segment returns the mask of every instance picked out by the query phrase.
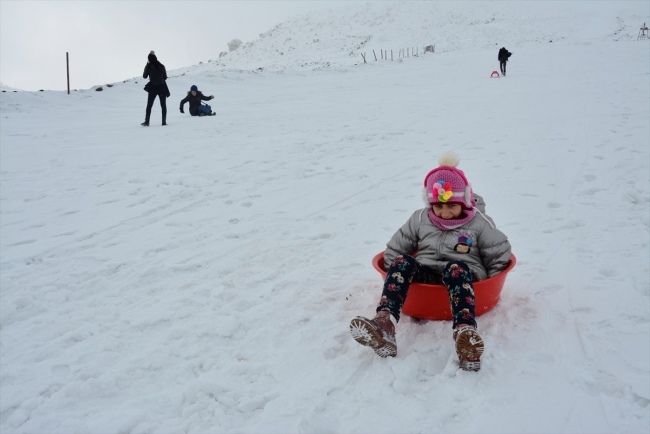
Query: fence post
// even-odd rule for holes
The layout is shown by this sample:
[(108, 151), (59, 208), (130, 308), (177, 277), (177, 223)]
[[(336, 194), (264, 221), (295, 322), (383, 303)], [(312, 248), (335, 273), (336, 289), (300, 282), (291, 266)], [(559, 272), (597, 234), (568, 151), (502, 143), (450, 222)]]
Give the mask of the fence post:
[(393, 61), (393, 51), (391, 48), (391, 61)]
[(70, 89), (69, 70), (69, 56), (67, 51), (66, 54), (66, 63), (67, 81), (67, 93), (70, 94)]
[(377, 60), (376, 54), (373, 48), (373, 54), (375, 58), (376, 62)]

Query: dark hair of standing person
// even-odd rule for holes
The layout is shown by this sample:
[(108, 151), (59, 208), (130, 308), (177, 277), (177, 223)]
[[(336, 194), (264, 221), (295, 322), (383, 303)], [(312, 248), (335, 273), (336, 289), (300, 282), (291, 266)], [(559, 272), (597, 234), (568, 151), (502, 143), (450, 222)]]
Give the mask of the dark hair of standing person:
[(162, 65), (158, 60), (156, 56), (154, 51), (153, 50), (149, 53), (148, 58), (148, 60), (151, 65), (157, 68), (163, 67), (162, 66)]

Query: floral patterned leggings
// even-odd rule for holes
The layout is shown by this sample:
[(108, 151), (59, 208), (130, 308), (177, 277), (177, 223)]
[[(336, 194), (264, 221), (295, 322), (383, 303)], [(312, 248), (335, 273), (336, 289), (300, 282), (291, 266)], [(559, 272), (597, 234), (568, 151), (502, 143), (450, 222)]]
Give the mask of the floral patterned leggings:
[(472, 274), (468, 265), (461, 261), (451, 261), (447, 263), (441, 276), (422, 265), (414, 257), (407, 255), (400, 255), (393, 262), (388, 270), (381, 299), (377, 311), (388, 311), (399, 321), (401, 310), (407, 296), (409, 286), (411, 282), (430, 284), (444, 284), (448, 290), (451, 309), (453, 316), (453, 329), (462, 324), (466, 324), (476, 327), (475, 314), (475, 300), (472, 279)]

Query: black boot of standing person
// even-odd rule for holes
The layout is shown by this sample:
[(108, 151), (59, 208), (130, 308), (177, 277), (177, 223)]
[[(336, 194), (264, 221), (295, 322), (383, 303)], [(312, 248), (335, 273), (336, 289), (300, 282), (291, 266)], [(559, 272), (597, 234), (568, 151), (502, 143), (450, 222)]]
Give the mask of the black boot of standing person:
[(146, 109), (146, 114), (145, 121), (140, 125), (145, 126), (149, 126), (151, 111), (154, 102), (157, 96), (159, 98), (162, 112), (162, 125), (167, 125), (166, 120), (167, 109), (166, 106), (166, 98), (170, 96), (170, 93), (166, 83), (167, 76), (165, 66), (159, 62), (153, 50), (148, 56), (148, 62), (144, 69), (143, 78), (149, 78), (149, 81), (145, 87), (145, 89), (148, 93), (148, 99)]

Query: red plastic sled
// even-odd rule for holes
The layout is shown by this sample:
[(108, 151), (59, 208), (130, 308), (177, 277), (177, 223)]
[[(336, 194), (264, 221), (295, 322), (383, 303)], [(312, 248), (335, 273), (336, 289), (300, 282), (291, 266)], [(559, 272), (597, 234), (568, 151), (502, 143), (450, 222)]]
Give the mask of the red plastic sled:
[[(409, 287), (407, 299), (402, 308), (403, 313), (416, 318), (431, 320), (451, 320), (452, 316), (447, 289), (442, 285), (436, 285), (416, 283), (412, 283)], [(494, 308), (499, 301), (501, 292), (508, 272), (514, 268), (516, 261), (515, 255), (511, 254), (510, 262), (507, 268), (498, 275), (473, 284), (476, 302), (475, 313), (478, 316)], [(385, 278), (387, 274), (383, 267), (384, 263), (383, 258), (384, 252), (380, 252), (372, 260), (373, 267)]]
[(500, 78), (499, 72), (495, 71), (494, 70), (491, 74), (490, 78), (492, 78), (496, 75), (497, 78)]

